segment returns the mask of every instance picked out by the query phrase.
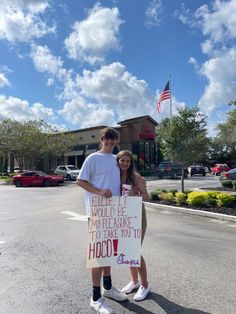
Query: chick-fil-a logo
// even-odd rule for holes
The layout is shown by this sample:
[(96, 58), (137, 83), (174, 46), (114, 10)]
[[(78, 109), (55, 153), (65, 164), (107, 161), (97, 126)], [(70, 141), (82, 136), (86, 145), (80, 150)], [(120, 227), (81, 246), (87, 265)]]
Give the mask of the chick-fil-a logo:
[(140, 266), (140, 264), (138, 260), (134, 260), (134, 259), (129, 260), (125, 258), (125, 254), (122, 253), (118, 256), (117, 260), (117, 264), (126, 264), (131, 265)]

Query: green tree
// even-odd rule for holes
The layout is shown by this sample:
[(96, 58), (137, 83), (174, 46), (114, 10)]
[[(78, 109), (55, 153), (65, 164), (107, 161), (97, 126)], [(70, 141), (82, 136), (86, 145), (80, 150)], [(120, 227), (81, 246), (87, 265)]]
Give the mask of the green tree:
[(229, 163), (232, 159), (233, 155), (232, 157), (231, 151), (228, 146), (222, 140), (217, 137), (212, 137), (214, 138), (209, 138), (209, 144), (205, 159), (212, 165), (216, 163)]
[(208, 140), (206, 134), (206, 116), (200, 113), (198, 107), (194, 107), (192, 108), (182, 108), (178, 109), (178, 115), (173, 117), (171, 120), (167, 118), (160, 123), (158, 127), (158, 133), (160, 137), (161, 144), (165, 158), (175, 161), (178, 161), (182, 163), (182, 176), (181, 180), (182, 192), (184, 192), (184, 167), (194, 162), (201, 160), (203, 155), (205, 154), (207, 150)]
[[(232, 156), (231, 161), (235, 166), (236, 164), (236, 109), (234, 109), (226, 113), (227, 118), (225, 123), (217, 123), (217, 128), (218, 132), (217, 136), (217, 140), (225, 146), (225, 148), (229, 153)], [(230, 105), (236, 105), (236, 101), (232, 101), (231, 100)]]
[(0, 123), (0, 151), (10, 153), (17, 161), (21, 170), (23, 170), (25, 164), (27, 164), (29, 169), (34, 169), (36, 166), (38, 161), (43, 157), (56, 156), (61, 155), (68, 151), (75, 143), (75, 137), (71, 134), (61, 133), (55, 128), (43, 121), (33, 121), (21, 122), (7, 119)]

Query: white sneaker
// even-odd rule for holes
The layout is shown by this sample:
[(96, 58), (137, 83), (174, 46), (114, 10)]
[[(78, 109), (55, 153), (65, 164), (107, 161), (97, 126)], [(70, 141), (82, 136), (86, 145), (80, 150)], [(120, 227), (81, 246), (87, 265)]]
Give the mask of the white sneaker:
[(104, 298), (100, 297), (97, 301), (93, 301), (93, 300), (91, 297), (90, 304), (90, 308), (91, 308), (99, 314), (110, 314), (114, 313), (112, 309), (107, 305)]
[(107, 290), (104, 288), (102, 288), (102, 296), (105, 297), (118, 301), (124, 301), (128, 299), (127, 295), (119, 290), (112, 286), (111, 289)]
[(137, 292), (134, 296), (134, 300), (137, 301), (141, 301), (145, 299), (151, 290), (151, 287), (149, 283), (147, 288), (146, 288), (142, 286), (140, 286)]
[(140, 287), (140, 283), (139, 280), (136, 284), (132, 281), (130, 281), (125, 287), (121, 289), (122, 292), (128, 294), (134, 291), (134, 290), (139, 288)]

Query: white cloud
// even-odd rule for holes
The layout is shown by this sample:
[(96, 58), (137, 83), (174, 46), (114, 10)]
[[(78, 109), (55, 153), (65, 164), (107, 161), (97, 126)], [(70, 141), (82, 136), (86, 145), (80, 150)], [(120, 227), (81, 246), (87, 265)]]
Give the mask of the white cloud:
[(194, 65), (196, 71), (207, 79), (207, 84), (199, 102), (199, 106), (202, 112), (206, 113), (209, 117), (209, 121), (211, 122), (217, 111), (224, 115), (225, 107), (230, 101), (236, 99), (236, 13), (236, 1), (232, 0), (226, 1), (218, 0), (211, 3), (211, 6), (206, 4), (200, 7), (194, 14), (182, 7), (182, 12), (179, 16), (183, 23), (191, 27), (196, 27), (201, 30), (206, 39), (201, 44), (202, 52), (208, 56), (208, 60), (202, 64), (198, 64), (197, 60), (192, 57), (188, 61)]
[(118, 37), (119, 33), (119, 27), (122, 22), (119, 17), (119, 13), (118, 8), (104, 8), (98, 2), (88, 13), (88, 17), (84, 20), (80, 22), (76, 21), (73, 27), (73, 31), (65, 40), (65, 46), (68, 52), (68, 57), (77, 60), (85, 61), (91, 64), (94, 64), (98, 62), (103, 62), (106, 54), (110, 49), (115, 50), (119, 49), (119, 41)]
[(10, 86), (10, 83), (6, 77), (5, 74), (1, 73), (0, 74), (0, 88), (6, 86)]
[(207, 37), (206, 41), (201, 44), (202, 49), (204, 53), (214, 53), (215, 49), (224, 48), (226, 47), (228, 42), (231, 43), (230, 40), (235, 39), (236, 35), (236, 0), (223, 1), (221, 0), (217, 0), (212, 2), (209, 6), (205, 4), (198, 8), (195, 13), (191, 12), (190, 10), (185, 8), (185, 7), (182, 3), (181, 8), (181, 12), (175, 12), (175, 15), (186, 25), (192, 28), (198, 28), (202, 31), (203, 35)]
[(115, 124), (114, 119), (114, 114), (113, 110), (108, 108), (105, 106), (97, 104), (87, 103), (85, 99), (84, 99), (78, 95), (76, 99), (66, 102), (63, 109), (59, 111), (59, 114), (63, 115), (65, 119), (75, 125), (78, 125), (78, 127), (83, 128), (94, 126), (107, 124), (110, 125)]
[(118, 121), (137, 116), (149, 114), (156, 114), (155, 100), (145, 81), (139, 80), (125, 69), (125, 66), (118, 62), (102, 67), (96, 71), (84, 71), (82, 76), (78, 75), (76, 81), (70, 80), (65, 84), (64, 97), (67, 100), (63, 108), (59, 112), (66, 120), (84, 127), (100, 124), (106, 124), (113, 125)]
[(209, 114), (214, 113), (214, 110), (221, 109), (222, 105), (226, 105), (232, 100), (236, 99), (236, 46), (219, 55), (210, 59), (202, 65), (202, 72), (207, 79), (208, 80), (208, 84), (205, 89), (204, 93), (201, 98), (199, 103), (201, 110)]
[(45, 120), (53, 116), (53, 110), (44, 106), (40, 103), (34, 103), (31, 107), (28, 102), (29, 101), (24, 100), (14, 97), (8, 97), (2, 94), (0, 96), (0, 120), (5, 119), (11, 119), (20, 121), (27, 120), (38, 120), (42, 119)]
[(96, 99), (99, 103), (107, 106), (113, 109), (120, 118), (122, 119), (133, 116), (134, 111), (136, 115), (147, 114), (150, 110), (151, 106), (154, 101), (153, 96), (150, 91), (147, 84), (144, 80), (139, 80), (125, 69), (125, 66), (118, 62), (102, 67), (98, 70), (93, 72), (91, 71), (84, 71), (82, 77), (78, 76), (77, 81), (83, 96)]
[(145, 25), (150, 26), (159, 26), (161, 22), (161, 17), (163, 9), (162, 6), (162, 1), (160, 0), (152, 0), (149, 4), (145, 12), (145, 19), (146, 17)]
[(194, 57), (190, 57), (188, 61), (189, 63), (193, 65), (196, 71), (197, 73), (199, 69), (199, 65), (197, 61)]
[[(60, 57), (57, 57), (52, 54), (50, 50), (47, 46), (41, 46), (33, 44), (31, 47), (31, 57), (35, 66), (36, 70), (40, 72), (44, 72), (46, 73), (50, 76), (56, 77), (60, 79), (66, 76), (67, 72), (63, 67), (63, 62)], [(48, 83), (50, 84), (52, 83), (51, 79)]]
[(236, 0), (224, 1), (218, 0), (213, 2), (213, 7), (211, 12), (207, 5), (201, 6), (195, 13), (196, 18), (201, 21), (201, 28), (204, 35), (209, 36), (208, 40), (208, 45), (213, 47), (217, 44), (223, 45), (230, 39), (235, 39), (236, 35)]
[(0, 39), (4, 39), (12, 43), (17, 42), (28, 42), (35, 38), (39, 38), (49, 33), (55, 33), (55, 25), (50, 27), (46, 23), (39, 15), (43, 14), (48, 7), (48, 1), (25, 1), (17, 0), (9, 1), (3, 0), (0, 5)]

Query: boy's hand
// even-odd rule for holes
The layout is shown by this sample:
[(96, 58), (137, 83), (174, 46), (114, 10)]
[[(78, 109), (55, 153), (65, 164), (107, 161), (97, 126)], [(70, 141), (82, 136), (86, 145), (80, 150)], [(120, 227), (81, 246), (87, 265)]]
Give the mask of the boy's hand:
[(104, 190), (100, 190), (98, 194), (99, 195), (105, 197), (112, 197), (112, 191), (109, 189), (102, 189)]

